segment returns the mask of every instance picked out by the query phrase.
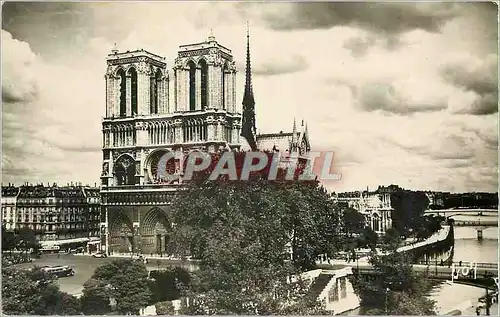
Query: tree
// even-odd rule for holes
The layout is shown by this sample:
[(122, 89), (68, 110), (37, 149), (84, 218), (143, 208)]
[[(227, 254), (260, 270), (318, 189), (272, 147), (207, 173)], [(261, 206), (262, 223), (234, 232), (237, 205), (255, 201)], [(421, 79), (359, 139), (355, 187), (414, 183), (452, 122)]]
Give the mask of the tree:
[(60, 291), (58, 285), (54, 283), (53, 279), (38, 268), (31, 270), (22, 270), (12, 267), (2, 269), (2, 313), (9, 315), (76, 315), (80, 314), (80, 306), (79, 301), (76, 297)]
[(13, 250), (17, 245), (19, 243), (18, 238), (14, 233), (13, 231), (8, 231), (2, 224), (2, 230), (1, 228), (2, 234), (2, 246), (1, 244), (2, 251), (11, 250)]
[(86, 315), (105, 315), (111, 312), (110, 299), (112, 295), (107, 282), (99, 280), (94, 279), (90, 279), (84, 284), (83, 293), (82, 297), (80, 298), (81, 302), (82, 312)]
[(343, 218), (342, 216), (344, 227), (345, 225), (345, 231), (348, 235), (357, 234), (361, 233), (365, 226), (365, 217), (360, 213), (356, 210), (348, 207), (343, 212)]
[(259, 179), (252, 179), (245, 182), (200, 182), (179, 193), (172, 205), (176, 225), (171, 239), (172, 249), (183, 254), (189, 253), (198, 260), (199, 270), (194, 273), (190, 289), (186, 293), (190, 303), (183, 313), (192, 314), (317, 314), (323, 311), (316, 298), (310, 298), (307, 284), (299, 280), (291, 282), (290, 277), (315, 266), (315, 261), (320, 254), (334, 255), (339, 245), (339, 217), (326, 191), (316, 183), (296, 183), (273, 182)]
[(389, 228), (386, 232), (384, 236), (382, 238), (383, 249), (392, 250), (397, 250), (397, 249), (401, 244), (402, 243), (399, 231), (393, 228)]
[(366, 227), (361, 230), (360, 234), (357, 239), (357, 246), (360, 247), (368, 247), (374, 251), (378, 243), (379, 238), (375, 231), (371, 228), (370, 227)]
[(427, 196), (424, 192), (418, 191), (417, 192), (400, 189), (399, 190), (391, 194), (391, 205), (394, 209), (392, 214), (393, 226), (399, 233), (406, 235), (417, 226), (418, 220), (423, 216), (429, 205), (429, 200)]
[(175, 311), (174, 306), (171, 301), (161, 301), (163, 302), (158, 302), (155, 304), (156, 312), (157, 315), (174, 315)]
[(396, 252), (397, 244), (389, 244), (387, 250), (387, 254), (381, 255), (373, 252), (370, 257), (370, 262), (373, 266), (374, 270), (375, 279), (365, 279), (360, 275), (353, 278), (353, 285), (361, 298), (361, 304), (373, 308), (366, 313), (368, 315), (435, 315), (434, 307), (435, 303), (426, 297), (427, 293), (430, 289), (431, 285), (424, 277), (414, 272), (409, 258), (406, 253)]
[(34, 315), (80, 315), (81, 313), (80, 303), (79, 299), (69, 294), (60, 291), (58, 286), (54, 284), (50, 284), (44, 288), (40, 295), (39, 304), (34, 310)]
[(180, 314), (193, 315), (227, 314), (250, 315), (268, 315), (272, 314), (283, 315), (318, 315), (326, 313), (321, 303), (308, 292), (308, 285), (304, 280), (288, 281), (290, 271), (285, 269), (279, 271), (272, 268), (258, 269), (252, 266), (252, 270), (241, 270), (241, 273), (236, 275), (229, 272), (219, 272), (215, 274), (206, 269), (198, 271), (196, 275), (197, 282), (193, 284), (194, 287), (187, 292), (190, 304), (182, 310)]
[(126, 259), (121, 259), (102, 265), (96, 269), (91, 279), (95, 280), (84, 285), (85, 303), (86, 310), (89, 309), (88, 303), (95, 301), (107, 303), (104, 298), (107, 294), (116, 300), (116, 310), (122, 314), (139, 314), (140, 310), (148, 305), (152, 296), (147, 279), (148, 273), (146, 268), (143, 263), (138, 262)]
[(169, 301), (177, 299), (181, 297), (181, 293), (190, 285), (190, 280), (191, 278), (189, 272), (184, 269), (179, 267), (176, 267), (166, 271), (155, 271), (151, 272), (151, 277), (155, 280), (150, 283), (150, 287), (153, 294), (152, 302), (156, 303), (157, 302)]
[(31, 229), (27, 227), (21, 227), (21, 228), (15, 231), (15, 233), (18, 237), (18, 243), (17, 247), (22, 250), (28, 253), (31, 249), (33, 252), (37, 252), (40, 248), (40, 244), (34, 230)]

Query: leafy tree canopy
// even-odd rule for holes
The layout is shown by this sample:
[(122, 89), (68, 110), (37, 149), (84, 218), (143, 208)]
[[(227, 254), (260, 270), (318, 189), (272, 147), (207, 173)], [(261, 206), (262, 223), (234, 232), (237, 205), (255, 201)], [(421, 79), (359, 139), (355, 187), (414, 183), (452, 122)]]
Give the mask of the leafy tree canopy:
[(362, 231), (365, 227), (365, 218), (363, 215), (353, 208), (348, 207), (342, 212), (343, 218), (343, 222), (345, 226), (346, 233), (350, 235), (351, 234), (356, 233), (358, 234), (362, 232)]
[(150, 287), (152, 291), (153, 295), (152, 302), (160, 302), (169, 301), (181, 298), (181, 292), (185, 290), (189, 287), (191, 278), (189, 272), (184, 269), (179, 267), (177, 267), (164, 271), (155, 271), (151, 272), (151, 276), (154, 280), (150, 282)]
[(40, 245), (34, 230), (27, 227), (22, 227), (13, 231), (9, 231), (2, 225), (2, 250), (11, 250), (15, 249), (27, 251), (31, 249), (37, 251), (40, 247)]
[[(116, 310), (122, 314), (138, 314), (142, 308), (146, 307), (149, 303), (152, 295), (148, 283), (148, 273), (146, 268), (143, 263), (138, 262), (126, 259), (120, 259), (102, 265), (96, 269), (90, 281), (84, 285), (84, 300), (86, 309), (90, 309), (87, 303), (95, 301), (107, 304), (108, 303), (105, 299), (107, 295), (116, 300)], [(105, 304), (104, 309), (108, 309)]]
[(376, 254), (374, 251), (369, 259), (374, 268), (375, 279), (365, 279), (361, 276), (356, 276), (353, 280), (353, 284), (355, 288), (360, 295), (362, 305), (375, 308), (365, 313), (369, 315), (435, 315), (434, 307), (435, 303), (426, 296), (432, 285), (424, 278), (413, 271), (410, 259), (407, 254), (394, 251), (398, 244), (389, 244), (385, 251), (390, 252), (385, 255)]
[(109, 287), (107, 282), (102, 280), (90, 279), (84, 285), (82, 297), (79, 299), (81, 300), (82, 312), (86, 315), (104, 315), (110, 313), (112, 310), (110, 304), (110, 298), (112, 297), (112, 293)]
[(60, 291), (58, 285), (54, 283), (53, 279), (38, 268), (31, 270), (22, 270), (12, 267), (2, 269), (2, 313), (9, 315), (77, 315), (81, 313), (79, 300), (75, 297), (66, 293)]
[(190, 254), (199, 260), (199, 271), (195, 272), (192, 288), (186, 293), (191, 302), (185, 313), (194, 314), (301, 314), (320, 313), (322, 309), (315, 299), (308, 298), (307, 286), (299, 280), (296, 285), (289, 281), (290, 276), (315, 267), (315, 262), (320, 254), (336, 255), (340, 244), (340, 219), (332, 201), (326, 191), (316, 183), (288, 183), (255, 179), (245, 182), (207, 182), (195, 184), (179, 194), (172, 205), (175, 225), (170, 248), (177, 254), (183, 255)]

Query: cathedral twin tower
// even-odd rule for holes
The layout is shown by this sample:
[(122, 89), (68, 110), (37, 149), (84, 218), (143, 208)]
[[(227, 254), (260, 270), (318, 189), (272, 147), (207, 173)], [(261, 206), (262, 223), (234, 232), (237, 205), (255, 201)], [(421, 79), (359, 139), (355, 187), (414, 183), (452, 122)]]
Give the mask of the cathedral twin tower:
[(222, 109), (232, 113), (236, 113), (236, 67), (230, 50), (217, 43), (214, 37), (210, 36), (205, 42), (181, 46), (175, 61), (173, 86), (175, 98), (173, 108), (169, 104), (169, 77), (165, 58), (143, 50), (121, 53), (114, 49), (107, 59), (108, 69), (106, 76), (107, 96), (106, 118), (128, 117), (136, 115), (147, 115), (211, 109)]
[[(173, 81), (169, 80), (169, 75), (165, 58), (142, 50), (122, 52), (115, 50), (107, 56), (106, 89), (106, 115), (103, 121), (103, 169), (101, 177), (103, 186), (140, 185), (159, 182), (155, 179), (156, 162), (168, 150), (203, 150), (214, 151), (222, 148), (240, 148), (241, 115), (242, 109), (236, 103), (236, 68), (231, 51), (217, 42), (211, 35), (205, 42), (180, 46), (173, 70)], [(173, 104), (169, 102), (169, 93), (173, 90)]]
[[(292, 133), (276, 133), (257, 135), (255, 129), (255, 103), (252, 90), (249, 43), (249, 37), (247, 33), (246, 78), (242, 106), (236, 104), (236, 67), (230, 50), (221, 45), (211, 36), (204, 42), (180, 46), (170, 79), (165, 58), (142, 50), (119, 52), (115, 50), (107, 57), (106, 88), (106, 115), (102, 122), (103, 134), (103, 161), (101, 177), (101, 249), (107, 252), (161, 254), (166, 253), (169, 239), (174, 224), (170, 206), (173, 194), (178, 190), (181, 179), (165, 181), (157, 178), (160, 161), (166, 152), (172, 151), (177, 158), (166, 163), (169, 169), (180, 172), (184, 154), (194, 151), (214, 152), (223, 149), (238, 149), (248, 147), (253, 150), (260, 149), (306, 152), (310, 149), (306, 124), (298, 130), (294, 121)], [(173, 102), (169, 102), (169, 95), (173, 92)]]

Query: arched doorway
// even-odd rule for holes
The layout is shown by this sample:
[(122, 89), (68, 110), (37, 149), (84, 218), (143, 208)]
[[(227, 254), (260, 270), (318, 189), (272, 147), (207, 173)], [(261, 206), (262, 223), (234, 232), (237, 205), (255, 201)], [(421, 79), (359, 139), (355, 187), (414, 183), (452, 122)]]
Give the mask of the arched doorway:
[(164, 212), (158, 208), (154, 208), (148, 212), (142, 221), (141, 226), (141, 231), (142, 249), (143, 253), (161, 254), (162, 255), (167, 253), (167, 248), (170, 236), (171, 228), (170, 222)]
[(130, 253), (134, 251), (133, 229), (133, 225), (126, 215), (125, 216), (121, 210), (115, 213), (110, 222), (110, 227), (109, 231), (110, 237), (110, 243), (109, 245), (111, 253)]
[(156, 253), (161, 254), (166, 253), (166, 250), (168, 242), (169, 237), (168, 235), (168, 231), (164, 224), (160, 222), (158, 222), (155, 226), (156, 247)]
[(118, 185), (133, 185), (136, 183), (135, 178), (136, 171), (134, 159), (128, 155), (124, 155), (119, 157), (115, 164), (114, 169), (115, 183)]

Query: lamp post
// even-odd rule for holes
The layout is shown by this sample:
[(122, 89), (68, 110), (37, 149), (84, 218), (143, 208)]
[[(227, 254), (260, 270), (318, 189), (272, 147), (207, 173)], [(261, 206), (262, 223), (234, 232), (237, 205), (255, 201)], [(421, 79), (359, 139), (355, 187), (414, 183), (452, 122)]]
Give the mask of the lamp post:
[(385, 311), (384, 309), (386, 316), (388, 313), (387, 301), (387, 297), (389, 289), (390, 288), (386, 288), (385, 291), (385, 303), (384, 301)]

